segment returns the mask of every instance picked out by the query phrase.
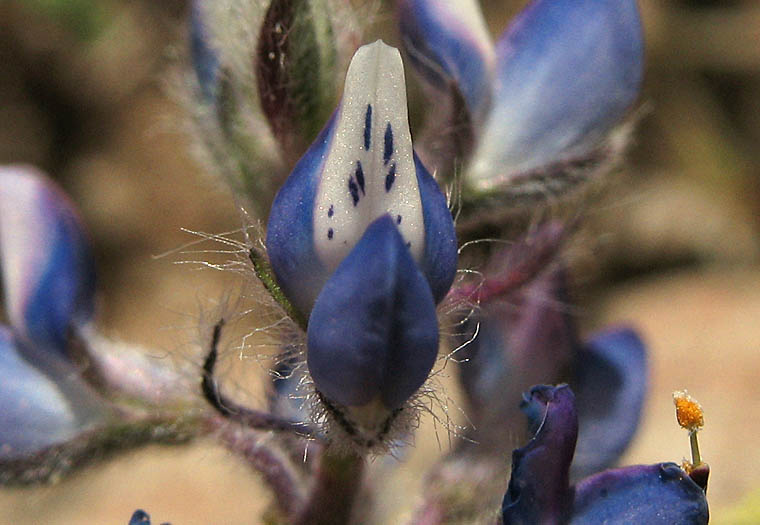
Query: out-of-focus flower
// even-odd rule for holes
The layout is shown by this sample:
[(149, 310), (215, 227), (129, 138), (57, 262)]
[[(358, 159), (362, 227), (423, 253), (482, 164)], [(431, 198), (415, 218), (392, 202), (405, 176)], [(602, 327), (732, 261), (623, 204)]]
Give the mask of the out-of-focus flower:
[(22, 457), (65, 442), (75, 437), (101, 420), (104, 414), (103, 406), (97, 401), (91, 389), (79, 380), (76, 369), (55, 353), (50, 353), (25, 343), (8, 328), (0, 325), (0, 373), (3, 379), (0, 383), (0, 461)]
[(634, 466), (605, 471), (582, 480), (574, 486), (569, 485), (569, 472), (578, 433), (578, 418), (575, 405), (575, 396), (567, 385), (534, 387), (524, 395), (521, 407), (527, 416), (535, 435), (524, 447), (514, 450), (512, 458), (512, 474), (502, 507), (504, 524), (551, 523), (591, 524), (613, 522), (617, 523), (704, 524), (708, 522), (709, 514), (704, 491), (682, 470), (673, 463)]
[(75, 208), (63, 192), (41, 173), (29, 167), (10, 166), (0, 168), (0, 256), (5, 305), (11, 325), (16, 332), (37, 346), (64, 353), (72, 326), (85, 324), (91, 318), (94, 308), (94, 267), (86, 232)]
[(71, 334), (90, 320), (94, 309), (94, 276), (92, 259), (85, 230), (73, 205), (58, 187), (38, 171), (22, 166), (0, 167), (0, 263), (3, 289), (10, 327), (0, 326), (0, 371), (4, 379), (0, 382), (0, 458), (5, 460), (30, 454), (68, 440), (90, 427), (104, 415), (103, 407), (89, 387), (82, 381), (69, 356)]
[(480, 306), (470, 317), (468, 326), (477, 327), (477, 336), (456, 355), (460, 358), (460, 377), (469, 405), (468, 416), (474, 424), (469, 436), (478, 443), (470, 447), (479, 454), (503, 455), (509, 447), (502, 435), (516, 419), (517, 409), (510, 400), (535, 383), (566, 381), (576, 390), (581, 429), (572, 470), (573, 479), (613, 466), (627, 447), (637, 428), (647, 388), (647, 363), (645, 346), (634, 331), (624, 327), (612, 328), (583, 341), (578, 334), (567, 289), (567, 273), (556, 255), (565, 233), (557, 223), (549, 223), (494, 256), (485, 271), (481, 288), (467, 291), (480, 297)]
[(456, 272), (457, 251), (453, 222), (444, 194), (413, 152), (408, 122), (403, 68), (398, 51), (379, 41), (359, 49), (349, 67), (342, 102), (329, 123), (295, 169), (275, 199), (269, 219), (266, 244), (273, 271), (286, 296), (308, 320), (307, 363), (316, 388), (328, 409), (342, 412), (338, 419), (352, 437), (361, 432), (363, 442), (376, 442), (375, 438), (388, 433), (388, 418), (403, 405), (426, 380), (435, 361), (438, 347), (438, 326), (435, 304), (446, 295)]
[(465, 182), (476, 191), (501, 190), (524, 194), (559, 191), (592, 165), (615, 153), (604, 150), (603, 141), (636, 99), (641, 80), (643, 56), (642, 30), (635, 0), (533, 0), (513, 21), (494, 46), (475, 0), (398, 0), (401, 29), (406, 52), (428, 85), (444, 97), (463, 100), (465, 118), (457, 115), (458, 129), (473, 135), (474, 143)]

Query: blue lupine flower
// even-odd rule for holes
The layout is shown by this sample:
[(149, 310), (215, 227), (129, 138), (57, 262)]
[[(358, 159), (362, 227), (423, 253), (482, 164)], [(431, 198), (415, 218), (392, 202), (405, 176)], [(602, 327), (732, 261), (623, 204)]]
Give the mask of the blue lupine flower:
[(709, 514), (705, 493), (686, 473), (673, 463), (634, 466), (605, 471), (585, 479), (573, 486), (569, 485), (569, 471), (578, 432), (578, 420), (573, 393), (567, 385), (534, 387), (524, 395), (521, 407), (528, 417), (535, 434), (524, 447), (514, 450), (512, 460), (512, 474), (502, 507), (504, 524), (553, 523), (587, 524), (608, 523), (704, 524), (708, 522)]
[(414, 260), (426, 278), (437, 303), (447, 292), (455, 276), (457, 253), (453, 223), (444, 195), (413, 151), (408, 121), (403, 66), (398, 51), (379, 41), (358, 50), (348, 70), (342, 102), (330, 121), (315, 142), (300, 161), (276, 197), (269, 218), (266, 244), (273, 270), (286, 295), (302, 313), (307, 315), (328, 278), (363, 236), (369, 225), (383, 215), (390, 215)]
[(83, 325), (91, 319), (94, 308), (94, 266), (88, 239), (78, 213), (67, 197), (48, 179), (32, 168), (16, 166), (0, 168), (0, 263), (6, 310), (11, 324), (16, 332), (37, 346), (65, 353), (70, 330), (74, 327)]
[[(479, 443), (475, 447), (486, 453), (501, 453), (506, 445), (502, 437), (510, 422), (515, 420), (516, 406), (508, 401), (533, 384), (566, 380), (576, 390), (581, 429), (571, 473), (573, 478), (584, 476), (614, 465), (628, 446), (637, 428), (647, 388), (647, 366), (645, 345), (633, 330), (623, 327), (611, 328), (582, 342), (579, 337), (567, 293), (567, 276), (561, 264), (537, 271), (533, 266), (541, 267), (540, 261), (531, 262), (529, 256), (554, 251), (562, 236), (555, 223), (548, 223), (535, 233), (517, 242), (494, 257), (485, 273), (480, 309), (471, 316), (470, 324), (478, 323), (478, 336), (460, 351), (460, 377), (471, 408), (467, 413), (474, 425), (471, 437)], [(535, 271), (534, 277), (524, 284), (516, 281)], [(498, 291), (506, 285), (507, 291)]]
[(103, 416), (103, 408), (90, 388), (85, 385), (67, 357), (70, 332), (90, 321), (94, 307), (93, 265), (85, 231), (71, 202), (50, 180), (31, 168), (11, 166), (0, 168), (0, 263), (5, 304), (11, 326), (0, 326), (0, 372), (3, 378), (0, 382), (0, 458), (7, 459), (27, 455), (66, 441), (88, 428)]
[(541, 191), (538, 187), (530, 188), (532, 175), (543, 174), (542, 184), (552, 183), (546, 180), (547, 166), (586, 160), (629, 108), (637, 96), (642, 76), (643, 49), (641, 24), (635, 0), (533, 0), (516, 18), (494, 46), (489, 37), (476, 2), (447, 0), (398, 0), (401, 30), (408, 55), (425, 80), (447, 97), (453, 87), (464, 101), (477, 143), (465, 178), (473, 188), (484, 190), (522, 183), (524, 191)]
[(447, 294), (456, 270), (457, 251), (453, 222), (444, 194), (413, 152), (408, 122), (403, 68), (398, 51), (379, 41), (359, 49), (349, 67), (342, 101), (332, 118), (278, 193), (271, 211), (266, 242), (272, 268), (287, 298), (305, 315), (310, 315), (308, 323), (307, 362), (314, 384), (328, 410), (340, 414), (336, 419), (354, 440), (370, 447), (388, 433), (390, 417), (424, 384), (434, 364), (438, 347), (438, 325), (435, 305)]

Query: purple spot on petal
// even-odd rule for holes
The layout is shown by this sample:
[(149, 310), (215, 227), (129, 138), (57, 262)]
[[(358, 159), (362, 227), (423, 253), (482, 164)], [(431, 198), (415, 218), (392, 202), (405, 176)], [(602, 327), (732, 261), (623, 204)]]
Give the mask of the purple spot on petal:
[(402, 221), (402, 217), (401, 215), (397, 215), (396, 222), (396, 223), (400, 225)]
[(392, 156), (394, 150), (393, 139), (393, 133), (390, 121), (387, 125), (384, 137), (384, 164), (387, 165)]
[(390, 191), (395, 181), (396, 177), (396, 163), (393, 163), (390, 168), (385, 180), (385, 187), (386, 193)]
[(371, 141), (371, 134), (372, 112), (372, 106), (367, 104), (367, 108), (365, 116), (364, 139), (364, 149), (368, 151), (370, 147)]
[(355, 172), (355, 176), (362, 194), (362, 195), (366, 195), (365, 190), (365, 180), (362, 166), (360, 161), (357, 161), (357, 167)]
[(333, 217), (334, 213), (334, 208), (332, 204), (331, 204), (328, 210), (327, 217), (328, 215), (328, 219), (329, 218)]
[(334, 231), (333, 228), (329, 228), (327, 234), (328, 239), (332, 240), (334, 235)]
[(348, 188), (351, 195), (354, 207), (358, 205), (359, 199), (359, 189), (353, 177), (350, 177), (348, 181)]

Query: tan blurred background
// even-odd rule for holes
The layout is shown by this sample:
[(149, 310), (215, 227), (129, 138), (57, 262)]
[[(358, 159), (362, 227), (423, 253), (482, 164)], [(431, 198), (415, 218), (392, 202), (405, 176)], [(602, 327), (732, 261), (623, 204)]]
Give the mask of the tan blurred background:
[[(674, 422), (671, 391), (685, 388), (704, 404), (707, 426), (701, 434), (702, 456), (713, 466), (709, 495), (714, 523), (760, 523), (760, 449), (753, 448), (760, 434), (760, 235), (760, 4), (755, 0), (640, 0), (647, 36), (647, 68), (640, 123), (625, 172), (613, 179), (614, 191), (591, 206), (584, 244), (575, 248), (577, 296), (585, 332), (615, 321), (632, 321), (651, 347), (651, 392), (641, 428), (624, 463), (679, 462), (688, 452), (688, 438)], [(155, 351), (193, 357), (196, 320), (205, 306), (220, 298), (232, 281), (223, 274), (172, 264), (181, 257), (152, 258), (194, 239), (180, 228), (218, 233), (241, 226), (233, 199), (199, 170), (188, 154), (178, 108), (166, 94), (166, 78), (184, 54), (186, 4), (181, 0), (0, 0), (0, 163), (32, 163), (50, 172), (77, 201), (94, 236), (102, 294), (100, 323), (106, 333), (153, 347)], [(134, 508), (145, 507), (157, 523), (170, 520), (174, 525), (254, 523), (268, 496), (245, 465), (207, 441), (184, 448), (152, 447), (88, 469), (63, 482), (40, 489), (0, 489), (0, 523), (125, 524)], [(401, 517), (412, 500), (399, 501), (419, 483), (423, 464), (441, 453), (429, 424), (410, 463), (402, 464), (383, 505)], [(494, 32), (503, 28), (522, 1), (484, 0)]]

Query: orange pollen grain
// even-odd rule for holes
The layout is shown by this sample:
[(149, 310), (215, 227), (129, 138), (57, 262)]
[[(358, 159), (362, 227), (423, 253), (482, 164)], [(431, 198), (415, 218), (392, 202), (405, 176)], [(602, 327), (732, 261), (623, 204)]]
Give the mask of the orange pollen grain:
[(674, 401), (676, 409), (676, 415), (678, 423), (683, 428), (692, 431), (699, 429), (704, 425), (704, 417), (703, 410), (700, 404), (690, 396), (684, 392), (674, 392)]

